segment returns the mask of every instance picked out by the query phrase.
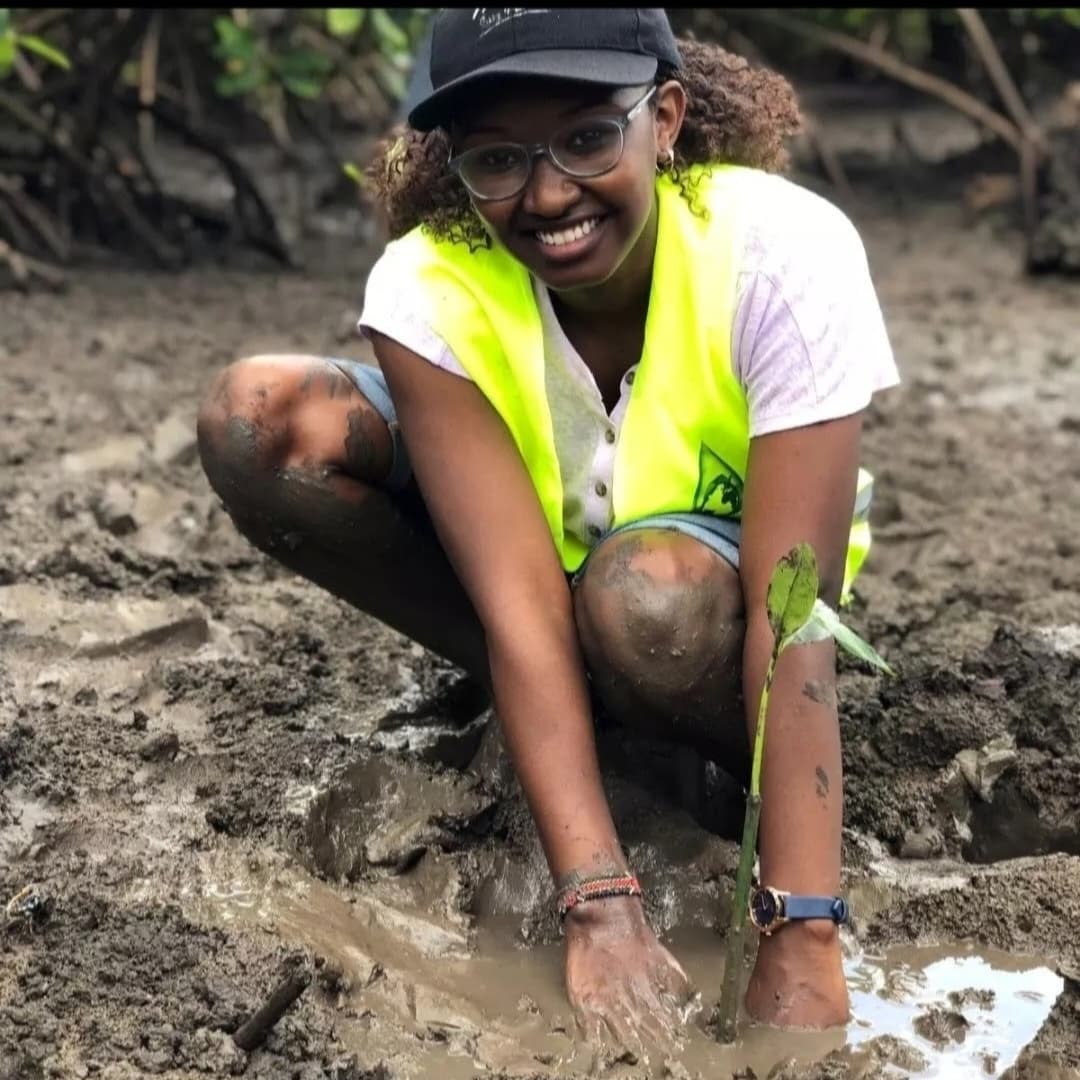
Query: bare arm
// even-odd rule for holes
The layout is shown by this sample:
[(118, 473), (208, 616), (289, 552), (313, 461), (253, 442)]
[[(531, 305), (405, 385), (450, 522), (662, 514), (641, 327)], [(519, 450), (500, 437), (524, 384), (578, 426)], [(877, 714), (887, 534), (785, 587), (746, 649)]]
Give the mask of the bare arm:
[[(799, 541), (810, 542), (817, 556), (824, 600), (835, 605), (840, 592), (855, 495), (862, 416), (855, 416), (765, 436), (751, 441), (741, 548), (741, 572), (747, 616), (743, 674), (748, 728), (752, 737), (772, 641), (765, 602), (769, 577), (778, 559)], [(798, 893), (833, 893), (839, 888), (842, 782), (835, 682), (835, 650), (831, 642), (788, 650), (779, 663), (772, 692), (763, 776), (761, 838), (761, 871), (763, 883)], [(831, 931), (817, 923), (810, 930)]]
[(507, 746), (539, 832), (551, 871), (557, 880), (572, 871), (625, 865), (600, 779), (583, 663), (579, 650), (569, 588), (532, 482), (504, 423), (473, 383), (439, 369), (389, 338), (375, 336), (375, 350), (392, 392), (416, 475), (441, 542), (475, 608), (486, 633), (494, 696)]

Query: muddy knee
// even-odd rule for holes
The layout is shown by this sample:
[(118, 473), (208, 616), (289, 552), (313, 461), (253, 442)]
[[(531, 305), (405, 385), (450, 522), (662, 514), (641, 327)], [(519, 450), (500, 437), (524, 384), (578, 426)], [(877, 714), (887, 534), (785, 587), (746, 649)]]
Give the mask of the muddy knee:
[(276, 490), (291, 472), (321, 476), (341, 472), (372, 483), (389, 471), (393, 447), (386, 423), (350, 380), (330, 361), (311, 356), (263, 355), (234, 362), (216, 376), (199, 410), (197, 427), (200, 456), (209, 481), (234, 517), (250, 515), (258, 506), (265, 510), (275, 497)]
[(211, 485), (228, 506), (239, 503), (265, 475), (281, 465), (287, 446), (288, 418), (291, 402), (274, 358), (256, 357), (234, 362), (217, 375), (200, 407), (197, 420), (198, 445), (202, 464)]
[(605, 696), (623, 697), (620, 687), (637, 700), (660, 711), (691, 714), (717, 707), (717, 695), (734, 696), (740, 684), (744, 621), (739, 575), (725, 560), (695, 539), (670, 531), (640, 529), (618, 534), (595, 551), (575, 594), (575, 612), (582, 645), (591, 673)]

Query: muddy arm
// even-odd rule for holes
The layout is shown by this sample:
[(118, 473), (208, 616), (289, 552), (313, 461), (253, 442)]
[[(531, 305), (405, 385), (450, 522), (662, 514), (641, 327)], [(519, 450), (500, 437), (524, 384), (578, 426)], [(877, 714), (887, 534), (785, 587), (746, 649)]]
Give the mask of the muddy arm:
[[(813, 545), (819, 565), (822, 598), (835, 606), (841, 586), (857, 478), (861, 415), (762, 437), (752, 444), (744, 508), (741, 574), (747, 613), (744, 677), (748, 728), (752, 736), (773, 638), (764, 606), (769, 578), (776, 561), (799, 541)], [(778, 887), (800, 891), (834, 889), (838, 886), (841, 789), (835, 688), (835, 658), (831, 643), (785, 651), (771, 695), (769, 733), (763, 772), (762, 873), (785, 879)], [(818, 789), (828, 791), (824, 801)]]
[(625, 865), (600, 780), (590, 708), (568, 586), (532, 483), (504, 424), (473, 383), (439, 369), (388, 338), (375, 337), (375, 350), (390, 385), (418, 481), (441, 541), (478, 614), (486, 634), (495, 702), (510, 754), (538, 828), (552, 874), (558, 879), (573, 870)]
[[(840, 592), (857, 479), (861, 415), (764, 436), (752, 441), (746, 486), (741, 551), (741, 573), (747, 615), (743, 675), (748, 730), (752, 742), (759, 703), (773, 641), (765, 601), (770, 575), (778, 559), (800, 541), (810, 542), (817, 554), (824, 600), (835, 605)], [(831, 641), (786, 650), (778, 664), (771, 694), (763, 771), (760, 849), (762, 883), (782, 890), (810, 895), (835, 895), (840, 888), (843, 785), (835, 683), (835, 650)], [(751, 1014), (765, 1022), (823, 1027), (844, 1021), (848, 1007), (836, 926), (821, 920), (793, 924), (761, 942), (746, 1001)]]

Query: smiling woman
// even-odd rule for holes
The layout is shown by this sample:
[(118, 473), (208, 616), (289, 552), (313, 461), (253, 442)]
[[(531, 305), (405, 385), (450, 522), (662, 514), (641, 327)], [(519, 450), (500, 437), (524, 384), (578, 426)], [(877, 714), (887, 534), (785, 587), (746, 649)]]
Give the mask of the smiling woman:
[[(777, 175), (799, 112), (787, 82), (715, 47), (675, 40), (662, 9), (447, 9), (435, 19), (430, 94), (411, 111), (409, 131), (384, 147), (371, 172), (394, 236), (369, 275), (360, 327), (373, 340), (379, 368), (319, 357), (263, 356), (237, 362), (219, 376), (199, 415), (202, 463), (241, 531), (287, 566), (468, 669), (491, 688), (504, 737), (551, 867), (566, 935), (566, 989), (589, 1034), (622, 1042), (664, 1037), (681, 1023), (690, 988), (681, 967), (651, 930), (601, 786), (593, 729), (594, 716), (690, 744), (743, 780), (772, 642), (764, 599), (771, 568), (794, 545), (809, 541), (818, 555), (824, 598), (832, 604), (849, 589), (869, 550), (870, 476), (858, 468), (862, 414), (873, 394), (898, 380), (859, 235), (837, 208)], [(838, 936), (842, 791), (833, 652), (825, 643), (794, 651), (776, 669), (760, 838), (761, 884), (789, 896), (794, 918), (761, 942), (746, 999), (752, 1017), (776, 1025), (826, 1027), (845, 1022), (849, 1010)]]
[[(696, 163), (728, 162), (771, 171), (781, 171), (789, 162), (784, 140), (801, 129), (797, 99), (788, 81), (770, 71), (752, 68), (746, 60), (714, 45), (683, 39), (677, 44), (682, 58), (678, 67), (658, 63), (656, 83), (677, 80), (686, 90), (687, 107), (677, 143), (663, 164), (689, 199), (693, 195), (686, 167)], [(383, 144), (368, 171), (368, 179), (388, 215), (391, 236), (396, 237), (423, 223), (437, 236), (485, 243), (488, 239), (471, 205), (468, 191), (455, 181), (449, 164), (452, 144), (449, 132), (439, 128), (427, 132), (411, 128)], [(459, 124), (468, 124), (483, 107), (499, 100), (500, 91), (524, 80), (507, 76), (500, 88), (494, 76), (478, 87), (462, 89), (453, 115)], [(610, 96), (610, 87), (583, 82), (577, 84), (578, 102)]]

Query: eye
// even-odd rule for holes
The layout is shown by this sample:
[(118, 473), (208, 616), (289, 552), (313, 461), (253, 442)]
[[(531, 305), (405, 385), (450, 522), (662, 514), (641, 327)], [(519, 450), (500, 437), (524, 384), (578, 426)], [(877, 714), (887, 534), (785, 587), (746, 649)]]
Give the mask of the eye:
[(590, 125), (574, 128), (565, 136), (564, 143), (566, 148), (576, 153), (587, 153), (609, 143), (613, 136), (612, 128), (608, 125)]
[(508, 171), (516, 167), (520, 162), (520, 153), (514, 146), (493, 146), (478, 148), (469, 155), (469, 167), (490, 174)]

